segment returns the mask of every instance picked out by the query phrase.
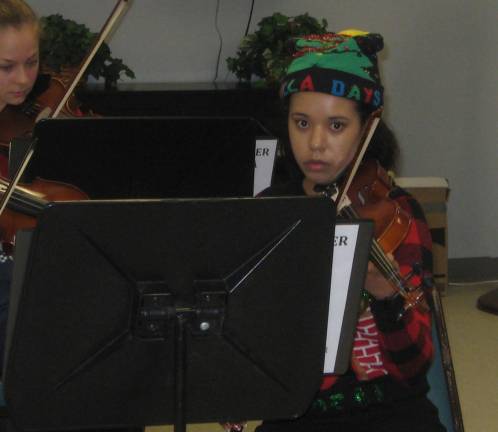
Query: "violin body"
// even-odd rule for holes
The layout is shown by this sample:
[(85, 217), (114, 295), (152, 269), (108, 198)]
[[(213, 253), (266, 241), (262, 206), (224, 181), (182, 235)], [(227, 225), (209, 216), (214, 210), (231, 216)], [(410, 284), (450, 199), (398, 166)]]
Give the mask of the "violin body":
[[(0, 145), (5, 146), (14, 138), (28, 136), (32, 133), (36, 122), (44, 118), (50, 117), (67, 91), (66, 85), (59, 79), (55, 77), (43, 77), (48, 80), (45, 90), (34, 95), (30, 95), (20, 106), (7, 106), (0, 113)], [(65, 103), (62, 113), (66, 116), (75, 117), (79, 115), (75, 98), (72, 94)]]
[(35, 123), (18, 108), (20, 107), (8, 106), (0, 113), (0, 144), (7, 152), (8, 150), (9, 144), (13, 138), (25, 136), (29, 135), (32, 131)]
[(388, 197), (392, 187), (391, 181), (387, 173), (376, 160), (367, 160), (362, 163), (348, 191), (348, 197), (355, 212), (360, 218), (369, 219), (374, 220), (374, 236), (385, 253), (390, 254), (394, 252), (402, 242), (408, 233), (412, 220), (411, 216), (405, 211), (393, 200)]

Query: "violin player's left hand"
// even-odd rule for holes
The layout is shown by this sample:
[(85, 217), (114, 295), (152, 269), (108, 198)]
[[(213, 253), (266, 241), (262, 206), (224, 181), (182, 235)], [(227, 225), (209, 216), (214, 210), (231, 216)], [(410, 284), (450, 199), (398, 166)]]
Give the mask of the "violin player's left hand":
[[(367, 274), (365, 284), (365, 288), (375, 299), (380, 300), (385, 299), (390, 297), (397, 292), (396, 288), (388, 281), (371, 261), (369, 261), (368, 266)], [(396, 270), (400, 269), (392, 254), (387, 254), (388, 259), (389, 259)]]

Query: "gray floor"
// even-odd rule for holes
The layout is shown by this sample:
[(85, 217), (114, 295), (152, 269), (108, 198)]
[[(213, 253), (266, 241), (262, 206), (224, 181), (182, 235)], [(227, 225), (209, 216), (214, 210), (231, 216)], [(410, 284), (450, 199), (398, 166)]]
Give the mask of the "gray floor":
[(450, 283), (446, 294), (442, 298), (455, 374), (464, 424), (466, 432), (491, 432), (498, 431), (498, 315), (491, 314), (477, 309), (476, 304), (478, 297), (493, 289), (498, 288), (498, 280), (493, 282), (469, 282)]

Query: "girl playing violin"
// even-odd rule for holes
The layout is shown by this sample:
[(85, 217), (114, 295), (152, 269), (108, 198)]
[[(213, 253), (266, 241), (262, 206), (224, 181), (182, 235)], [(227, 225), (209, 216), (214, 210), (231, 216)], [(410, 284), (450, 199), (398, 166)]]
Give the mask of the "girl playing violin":
[[(23, 104), (33, 88), (38, 77), (39, 65), (39, 46), (40, 26), (37, 16), (27, 3), (22, 0), (1, 0), (0, 5), (0, 115), (8, 105), (17, 106)], [(3, 147), (0, 156), (0, 175), (7, 176), (8, 157), (8, 139), (1, 143)]]
[[(358, 319), (349, 371), (343, 376), (324, 375), (322, 385), (308, 411), (300, 418), (293, 420), (267, 421), (257, 428), (258, 432), (281, 431), (370, 431), (445, 431), (439, 420), (437, 408), (427, 399), (428, 385), (425, 375), (431, 363), (433, 352), (431, 336), (431, 317), (427, 307), (406, 307), (405, 298), (370, 262), (365, 284), (367, 302)], [(351, 30), (335, 34), (305, 37), (296, 41), (297, 50), (281, 86), (281, 95), (288, 108), (288, 132), (292, 156), (298, 171), (297, 177), (284, 185), (274, 186), (262, 193), (267, 196), (288, 195), (317, 195), (324, 188), (339, 182), (352, 162), (364, 134), (369, 117), (383, 106), (383, 91), (377, 67), (377, 52), (383, 48), (383, 40), (380, 35)], [(429, 280), (432, 263), (430, 234), (420, 207), (412, 197), (398, 187), (393, 187), (388, 196), (412, 216), (412, 221), (407, 234), (391, 258), (393, 265), (404, 275), (416, 267), (420, 270), (410, 281), (416, 286), (424, 280)], [(382, 120), (363, 159), (376, 160), (386, 169), (391, 168), (397, 148), (392, 134)], [(430, 300), (430, 284), (426, 283), (425, 292), (426, 300)]]
[[(19, 105), (23, 103), (31, 91), (38, 77), (39, 63), (39, 21), (33, 10), (22, 0), (0, 0), (0, 114), (9, 105)], [(0, 251), (0, 363), (3, 359), (3, 350), (7, 315), (8, 297), (12, 264), (11, 256)], [(6, 175), (8, 158), (0, 153), (0, 174)]]

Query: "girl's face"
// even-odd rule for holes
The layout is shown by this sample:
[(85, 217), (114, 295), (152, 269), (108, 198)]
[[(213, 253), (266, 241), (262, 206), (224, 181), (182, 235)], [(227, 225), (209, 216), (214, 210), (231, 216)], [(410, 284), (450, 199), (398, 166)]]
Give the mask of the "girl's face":
[(37, 78), (39, 65), (39, 37), (37, 25), (28, 24), (24, 24), (18, 28), (10, 26), (6, 27), (0, 29), (0, 112), (7, 104), (18, 105), (24, 101), (31, 90)]
[(360, 116), (353, 101), (319, 92), (299, 92), (291, 95), (288, 119), (288, 127), (291, 146), (295, 158), (305, 177), (303, 183), (305, 192), (309, 195), (317, 194), (312, 190), (316, 184), (331, 184), (351, 162), (357, 149), (362, 133), (362, 126)]

